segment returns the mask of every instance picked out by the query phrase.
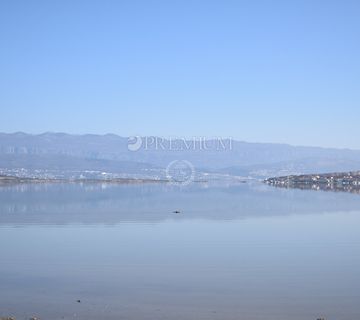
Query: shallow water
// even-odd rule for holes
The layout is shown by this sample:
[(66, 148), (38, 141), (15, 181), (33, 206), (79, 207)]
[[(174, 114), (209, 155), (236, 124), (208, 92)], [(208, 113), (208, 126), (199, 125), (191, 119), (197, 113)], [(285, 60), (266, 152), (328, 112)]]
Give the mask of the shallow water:
[[(15, 316), (19, 320), (34, 316), (44, 319), (264, 319), (315, 319), (321, 317), (335, 320), (360, 318), (360, 196), (354, 194), (272, 188), (263, 184), (217, 185), (194, 184), (182, 189), (163, 184), (129, 185), (104, 185), (55, 184), (51, 185), (19, 185), (0, 188), (0, 316)], [(173, 210), (180, 210), (181, 214), (174, 214)]]

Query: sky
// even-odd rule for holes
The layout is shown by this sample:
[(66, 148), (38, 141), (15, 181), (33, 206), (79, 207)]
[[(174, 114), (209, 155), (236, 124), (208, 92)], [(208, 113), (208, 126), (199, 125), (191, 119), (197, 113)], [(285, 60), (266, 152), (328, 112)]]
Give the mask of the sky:
[(358, 131), (360, 116), (360, 1), (355, 0), (233, 1), (196, 1), (148, 1), (72, 0), (37, 1), (0, 0), (0, 132), (20, 131), (37, 134), (47, 131), (75, 133), (115, 133), (123, 136), (142, 135), (154, 135), (164, 137), (232, 137), (243, 141), (284, 143), (316, 146), (360, 149), (360, 141)]

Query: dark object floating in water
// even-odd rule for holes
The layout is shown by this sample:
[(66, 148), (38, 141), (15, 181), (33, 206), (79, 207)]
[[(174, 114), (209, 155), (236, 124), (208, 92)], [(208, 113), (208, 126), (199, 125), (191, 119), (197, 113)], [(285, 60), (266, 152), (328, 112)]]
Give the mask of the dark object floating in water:
[(77, 300), (77, 303), (81, 303), (81, 300)]
[(178, 210), (174, 210), (176, 211), (173, 211), (173, 213), (178, 214), (182, 213)]

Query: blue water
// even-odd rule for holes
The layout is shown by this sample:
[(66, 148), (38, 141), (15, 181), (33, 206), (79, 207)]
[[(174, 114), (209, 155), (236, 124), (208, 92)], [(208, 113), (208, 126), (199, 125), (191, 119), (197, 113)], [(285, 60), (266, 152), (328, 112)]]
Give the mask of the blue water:
[(35, 316), (41, 319), (268, 319), (314, 319), (323, 317), (329, 320), (360, 319), (360, 196), (355, 194), (278, 189), (261, 184), (217, 185), (194, 184), (184, 189), (163, 184), (131, 185), (41, 184), (0, 187), (0, 316), (14, 316), (19, 320)]

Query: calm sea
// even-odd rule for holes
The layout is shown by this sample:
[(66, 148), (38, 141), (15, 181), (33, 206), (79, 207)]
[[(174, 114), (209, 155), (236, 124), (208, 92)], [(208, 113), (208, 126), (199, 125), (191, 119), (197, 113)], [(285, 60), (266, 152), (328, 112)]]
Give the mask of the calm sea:
[(343, 193), (278, 189), (259, 183), (235, 185), (211, 185), (196, 183), (183, 188), (161, 184), (128, 185), (88, 184), (50, 184), (1, 186), (0, 194), (0, 316), (13, 316), (20, 320), (35, 317), (42, 319), (124, 319), (128, 320), (173, 319), (302, 320), (322, 318), (329, 320), (360, 320), (360, 195)]

